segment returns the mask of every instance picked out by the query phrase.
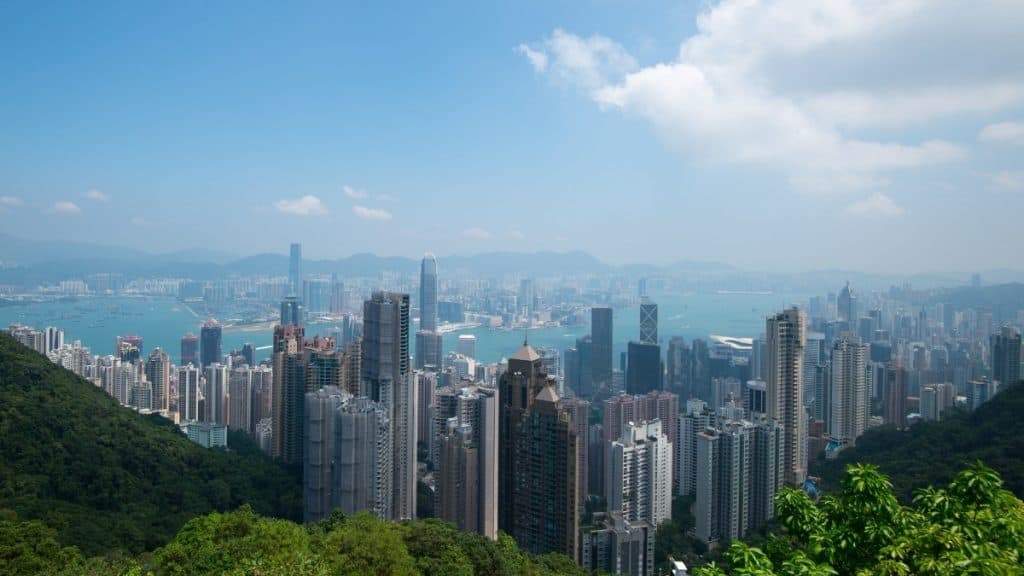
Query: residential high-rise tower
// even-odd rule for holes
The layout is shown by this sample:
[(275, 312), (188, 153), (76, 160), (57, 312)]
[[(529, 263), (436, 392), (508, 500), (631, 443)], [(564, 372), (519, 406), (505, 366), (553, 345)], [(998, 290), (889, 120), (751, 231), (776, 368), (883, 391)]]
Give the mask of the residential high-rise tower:
[(806, 441), (804, 424), (805, 412), (803, 397), (803, 363), (806, 334), (806, 313), (796, 308), (790, 308), (767, 318), (766, 324), (767, 372), (766, 382), (768, 401), (768, 417), (778, 422), (783, 428), (783, 480), (790, 485), (800, 485), (806, 477), (805, 448)]

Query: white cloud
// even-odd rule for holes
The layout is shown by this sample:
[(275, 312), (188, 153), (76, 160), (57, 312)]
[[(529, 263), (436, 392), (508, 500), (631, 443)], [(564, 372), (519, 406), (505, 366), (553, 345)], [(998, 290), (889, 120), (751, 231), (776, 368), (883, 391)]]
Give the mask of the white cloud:
[(621, 45), (603, 36), (595, 35), (585, 38), (568, 33), (561, 29), (555, 29), (551, 36), (543, 41), (537, 50), (524, 44), (517, 48), (530, 62), (535, 71), (547, 73), (558, 80), (590, 90), (603, 86), (611, 79), (619, 77), (637, 68), (637, 62)]
[(545, 52), (532, 49), (527, 44), (520, 44), (516, 49), (517, 52), (524, 55), (529, 61), (535, 71), (541, 73), (545, 72), (547, 68), (548, 58)]
[(107, 195), (96, 189), (90, 189), (83, 193), (82, 192), (82, 197), (92, 200), (102, 202), (107, 202), (111, 200), (111, 196)]
[(354, 199), (365, 199), (368, 195), (365, 190), (357, 189), (347, 185), (343, 186), (343, 193), (348, 197)]
[(327, 208), (317, 196), (311, 195), (306, 195), (296, 199), (283, 199), (274, 203), (274, 206), (277, 211), (282, 213), (305, 216), (314, 215), (324, 215), (328, 212)]
[(525, 234), (519, 230), (514, 229), (510, 230), (508, 234), (511, 238), (519, 240), (525, 239)]
[(361, 219), (368, 220), (387, 221), (392, 219), (393, 214), (385, 210), (366, 207), (366, 206), (357, 205), (352, 208), (354, 214)]
[(81, 210), (75, 203), (68, 201), (58, 201), (52, 205), (51, 211), (55, 213), (66, 214), (77, 214), (81, 212)]
[(23, 205), (23, 201), (20, 197), (12, 196), (8, 196), (0, 196), (0, 206), (10, 207), (14, 207)]
[(904, 209), (896, 204), (891, 198), (878, 192), (876, 192), (861, 201), (854, 202), (846, 207), (847, 212), (854, 215), (871, 218), (888, 218), (900, 216), (904, 214)]
[(985, 126), (978, 135), (979, 140), (985, 142), (1007, 142), (1024, 143), (1024, 123), (1014, 122), (1001, 122)]
[[(759, 165), (783, 172), (798, 189), (826, 192), (877, 187), (890, 172), (959, 161), (967, 157), (967, 149), (934, 132), (914, 141), (893, 130), (894, 136), (865, 135), (861, 130), (873, 128), (895, 129), (933, 121), (972, 114), (989, 114), (1024, 104), (1024, 82), (1004, 80), (1022, 77), (1023, 66), (1013, 58), (994, 59), (989, 51), (971, 47), (990, 44), (1024, 50), (1024, 37), (1007, 23), (1024, 17), (1024, 3), (977, 3), (966, 19), (961, 5), (952, 0), (725, 0), (707, 4), (697, 20), (697, 33), (683, 42), (675, 59), (638, 68), (622, 46), (604, 37), (583, 38), (558, 29), (534, 47), (548, 56), (547, 75), (583, 87), (600, 108), (647, 119), (663, 137), (686, 152), (711, 163)], [(942, 36), (953, 29), (956, 39)]]
[(1001, 171), (990, 176), (993, 189), (998, 192), (1014, 192), (1024, 190), (1024, 172), (1018, 171)]
[(462, 235), (465, 237), (475, 239), (488, 239), (492, 237), (491, 231), (480, 227), (471, 227), (463, 230)]

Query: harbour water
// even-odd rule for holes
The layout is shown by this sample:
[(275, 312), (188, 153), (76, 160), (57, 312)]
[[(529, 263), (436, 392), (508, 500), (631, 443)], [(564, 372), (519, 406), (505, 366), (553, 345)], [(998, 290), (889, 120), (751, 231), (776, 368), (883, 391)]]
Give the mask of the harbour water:
[[(96, 354), (114, 354), (116, 336), (134, 334), (142, 336), (146, 353), (158, 346), (166, 350), (174, 362), (179, 362), (180, 338), (189, 332), (198, 335), (200, 326), (205, 319), (196, 315), (184, 304), (169, 298), (107, 297), (85, 297), (58, 301), (17, 304), (0, 307), (0, 321), (3, 327), (15, 322), (41, 329), (51, 325), (64, 329), (66, 341), (80, 340)], [(670, 337), (681, 336), (689, 340), (715, 334), (742, 337), (756, 337), (763, 332), (765, 316), (792, 304), (805, 305), (809, 295), (748, 293), (701, 293), (673, 294), (664, 293), (650, 295), (659, 304), (659, 336), (664, 350)], [(524, 331), (477, 328), (444, 334), (444, 351), (455, 348), (458, 334), (474, 334), (477, 339), (477, 360), (491, 364), (513, 353), (523, 343)], [(573, 345), (576, 339), (590, 332), (589, 326), (530, 329), (527, 335), (531, 345), (564, 349)], [(639, 308), (617, 308), (614, 313), (614, 365), (618, 366), (619, 353), (626, 349), (628, 341), (639, 337)], [(225, 329), (223, 336), (223, 352), (241, 348), (244, 343), (253, 343), (257, 348), (271, 346), (272, 330), (265, 325)], [(307, 335), (325, 334), (335, 325), (328, 323), (307, 324)], [(258, 351), (257, 359), (269, 357), (269, 348)]]

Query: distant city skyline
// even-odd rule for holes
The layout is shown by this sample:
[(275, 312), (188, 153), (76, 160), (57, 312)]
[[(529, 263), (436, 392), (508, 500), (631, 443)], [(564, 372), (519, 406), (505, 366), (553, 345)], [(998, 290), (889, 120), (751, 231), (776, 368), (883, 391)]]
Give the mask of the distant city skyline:
[[(473, 6), (445, 2), (396, 10), (340, 4), (294, 7), (285, 14), (270, 5), (125, 5), (101, 2), (50, 9), (23, 3), (4, 5), (0, 57), (9, 89), (0, 94), (0, 228), (16, 236), (88, 241), (158, 252), (200, 248), (243, 254), (278, 252), (289, 242), (303, 242), (308, 258), (328, 258), (363, 252), (408, 256), (498, 251), (584, 250), (609, 263), (715, 260), (751, 269), (980, 270), (1012, 266), (1017, 260), (1010, 237), (1024, 208), (1024, 175), (1018, 162), (1024, 135), (1024, 76), (1021, 3), (977, 3), (968, 12), (952, 1), (869, 3), (725, 0), (718, 2), (653, 2), (641, 10), (623, 1), (560, 5), (538, 2)], [(498, 216), (512, 207), (532, 206), (531, 217), (504, 223)], [(764, 238), (793, 250), (760, 250)]]

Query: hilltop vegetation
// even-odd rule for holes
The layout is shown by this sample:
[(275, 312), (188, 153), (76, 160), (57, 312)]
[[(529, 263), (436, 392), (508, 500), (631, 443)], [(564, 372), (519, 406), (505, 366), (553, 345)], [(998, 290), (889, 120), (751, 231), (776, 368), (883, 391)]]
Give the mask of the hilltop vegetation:
[(57, 366), (4, 333), (0, 338), (0, 517), (37, 520), (54, 531), (56, 541), (63, 546), (75, 546), (91, 556), (119, 549), (135, 554), (167, 543), (190, 518), (212, 512), (231, 510), (248, 503), (256, 512), (282, 518), (300, 519), (302, 496), (299, 478), (262, 455), (242, 432), (230, 436), (231, 451), (205, 449), (189, 441), (172, 422), (157, 416), (144, 417), (121, 406), (94, 385)]
[(860, 462), (874, 464), (889, 477), (900, 500), (909, 501), (914, 491), (927, 486), (950, 483), (958, 470), (975, 461), (982, 461), (999, 473), (1008, 489), (1019, 497), (1024, 496), (1024, 381), (1003, 388), (994, 398), (971, 413), (956, 411), (944, 413), (944, 420), (935, 422), (920, 422), (904, 432), (889, 426), (869, 430), (857, 440), (856, 446), (841, 453), (835, 461), (818, 461), (815, 472), (821, 476), (827, 492), (838, 488), (847, 464)]
[(1005, 575), (1024, 574), (1024, 503), (1002, 487), (1001, 479), (995, 471), (979, 463), (961, 472), (947, 488), (926, 488), (916, 492), (912, 507), (900, 505), (889, 481), (872, 465), (851, 465), (842, 483), (842, 491), (836, 496), (824, 496), (816, 506), (802, 490), (786, 488), (776, 497), (776, 509), (780, 532), (771, 536), (762, 549), (738, 542), (733, 544), (725, 554), (730, 570), (714, 565), (696, 569), (696, 576), (724, 576), (727, 572), (738, 576), (811, 575), (930, 575), (939, 576), (980, 574)]

